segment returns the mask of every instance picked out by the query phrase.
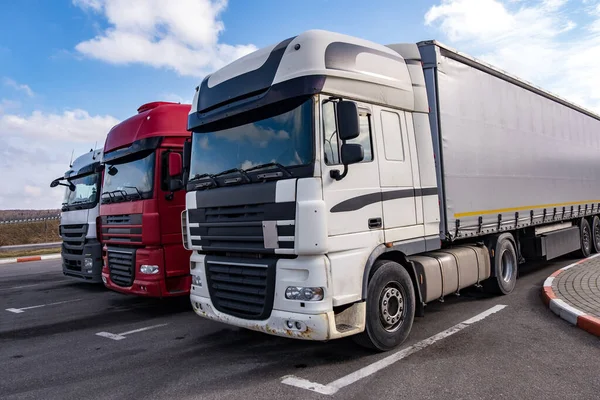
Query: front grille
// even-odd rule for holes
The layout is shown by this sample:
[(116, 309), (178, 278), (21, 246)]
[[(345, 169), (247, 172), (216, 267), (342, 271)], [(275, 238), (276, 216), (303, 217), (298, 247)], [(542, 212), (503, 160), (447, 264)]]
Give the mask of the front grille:
[(71, 255), (82, 255), (83, 253), (86, 237), (88, 229), (88, 224), (74, 224), (70, 225), (60, 225), (60, 232), (63, 243), (62, 244), (62, 249), (64, 254)]
[(111, 215), (107, 216), (103, 216), (102, 219), (102, 223), (105, 224), (131, 224), (131, 216), (129, 215)]
[(81, 260), (68, 259), (68, 258), (63, 257), (63, 265), (66, 269), (70, 271), (81, 272), (82, 270)]
[[(273, 248), (286, 249), (293, 249), (294, 224), (296, 207), (296, 202), (285, 202), (283, 203), (269, 203), (221, 207), (212, 207), (193, 209), (188, 210), (188, 219), (190, 224), (198, 224), (190, 227), (192, 245), (201, 246), (203, 250), (239, 252), (273, 253)], [(265, 221), (271, 221), (276, 223), (271, 236), (265, 239)], [(283, 236), (287, 237), (280, 241)]]
[(119, 248), (109, 248), (107, 249), (108, 267), (111, 281), (119, 286), (126, 287), (132, 286), (135, 276), (135, 249)]
[(102, 236), (102, 240), (107, 243), (113, 243), (117, 244), (124, 243), (131, 243), (133, 244), (142, 242), (142, 214), (133, 214), (131, 215), (114, 215), (102, 216), (102, 224), (101, 228)]
[(252, 260), (237, 258), (230, 258), (211, 256), (205, 257), (207, 283), (213, 305), (217, 310), (230, 315), (246, 319), (263, 320), (268, 318), (272, 312), (275, 281), (275, 269), (276, 259), (268, 259)]

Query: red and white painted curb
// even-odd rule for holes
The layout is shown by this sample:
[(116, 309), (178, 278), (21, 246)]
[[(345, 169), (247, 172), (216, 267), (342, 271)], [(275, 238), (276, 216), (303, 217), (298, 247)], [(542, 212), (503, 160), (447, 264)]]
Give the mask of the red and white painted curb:
[(577, 265), (599, 256), (600, 253), (564, 267), (556, 271), (545, 280), (542, 291), (542, 297), (544, 302), (556, 315), (570, 323), (596, 336), (600, 336), (600, 319), (590, 315), (568, 304), (554, 293), (552, 286), (554, 279), (563, 272)]
[(20, 263), (22, 262), (37, 261), (54, 259), (58, 259), (62, 257), (60, 253), (56, 254), (52, 254), (36, 256), (19, 257), (15, 258), (10, 258), (0, 259), (0, 264)]

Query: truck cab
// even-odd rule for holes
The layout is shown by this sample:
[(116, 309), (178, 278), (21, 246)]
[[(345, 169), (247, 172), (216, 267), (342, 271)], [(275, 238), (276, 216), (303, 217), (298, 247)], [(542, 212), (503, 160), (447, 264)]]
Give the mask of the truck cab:
[(138, 113), (117, 125), (109, 132), (104, 147), (105, 163), (104, 184), (100, 201), (101, 231), (104, 259), (102, 279), (106, 287), (122, 293), (153, 297), (167, 297), (187, 295), (191, 284), (189, 269), (189, 253), (182, 245), (180, 216), (184, 208), (185, 192), (181, 190), (181, 157), (184, 141), (189, 135), (186, 129), (186, 117), (190, 109), (189, 105), (166, 102), (153, 102), (139, 106)]
[(59, 233), (62, 239), (61, 251), (63, 274), (81, 281), (93, 283), (101, 283), (102, 255), (98, 232), (99, 223), (99, 202), (102, 178), (102, 149), (96, 149), (84, 154), (74, 160), (69, 170), (65, 172), (64, 176), (51, 181), (50, 187), (65, 186), (65, 193), (61, 211), (61, 221), (59, 227)]

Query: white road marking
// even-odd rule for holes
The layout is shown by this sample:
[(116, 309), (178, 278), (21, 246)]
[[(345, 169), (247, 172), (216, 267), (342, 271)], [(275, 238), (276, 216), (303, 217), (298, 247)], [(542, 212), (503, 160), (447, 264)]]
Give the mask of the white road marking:
[(66, 279), (64, 280), (50, 281), (41, 283), (17, 286), (5, 288), (0, 288), (0, 291), (5, 291), (19, 289), (37, 286), (49, 284), (64, 282), (70, 281), (70, 279), (68, 280)]
[(95, 334), (98, 336), (105, 337), (114, 340), (121, 340), (127, 338), (124, 336), (107, 332), (99, 332)]
[(45, 304), (26, 307), (20, 308), (12, 308), (6, 309), (6, 311), (14, 313), (22, 313), (26, 310), (34, 309), (49, 306), (67, 303), (72, 302), (79, 301), (82, 299), (71, 299), (73, 300), (69, 300)]
[(163, 324), (160, 324), (146, 327), (133, 330), (121, 333), (115, 334), (107, 332), (100, 332), (96, 333), (96, 335), (114, 340), (122, 340), (126, 338), (126, 335), (128, 335), (141, 332), (160, 327), (168, 325), (167, 323)]
[(475, 323), (484, 319), (490, 315), (500, 311), (506, 307), (506, 305), (497, 305), (475, 316), (439, 333), (410, 346), (341, 378), (334, 381), (326, 385), (312, 382), (292, 375), (283, 378), (282, 383), (288, 385), (293, 386), (327, 395), (332, 395), (341, 389), (361, 379), (371, 375), (387, 367), (400, 360), (460, 331)]
[(0, 289), (0, 291), (5, 291), (9, 290), (20, 289), (29, 287), (38, 286), (42, 284), (40, 283), (36, 284), (32, 284), (28, 285), (15, 286), (15, 287), (4, 288)]

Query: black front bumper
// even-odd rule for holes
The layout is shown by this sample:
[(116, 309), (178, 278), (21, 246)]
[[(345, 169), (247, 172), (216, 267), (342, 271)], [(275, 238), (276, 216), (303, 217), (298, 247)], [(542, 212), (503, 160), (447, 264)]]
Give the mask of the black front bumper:
[[(67, 276), (79, 279), (79, 280), (91, 283), (98, 283), (102, 282), (101, 275), (103, 263), (102, 256), (102, 248), (100, 243), (95, 239), (90, 239), (85, 241), (80, 252), (66, 249), (64, 242), (61, 250), (62, 260), (63, 274)], [(85, 266), (85, 259), (89, 257), (92, 261), (91, 268)]]

